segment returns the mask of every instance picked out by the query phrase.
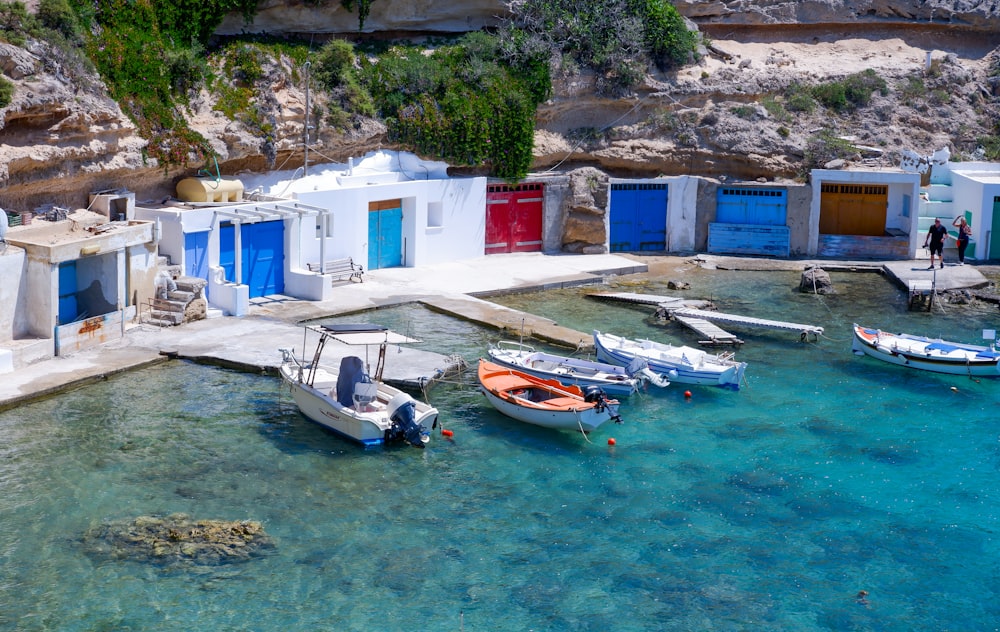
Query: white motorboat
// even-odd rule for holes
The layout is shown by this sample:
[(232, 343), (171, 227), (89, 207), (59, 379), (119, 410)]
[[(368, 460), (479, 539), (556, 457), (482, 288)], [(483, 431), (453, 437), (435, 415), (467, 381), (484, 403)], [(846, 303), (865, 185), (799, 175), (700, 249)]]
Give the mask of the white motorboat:
[(611, 396), (626, 396), (636, 392), (647, 381), (662, 388), (670, 384), (668, 376), (657, 374), (648, 369), (648, 365), (643, 359), (636, 359), (629, 367), (538, 351), (525, 343), (510, 341), (498, 341), (488, 351), (491, 360), (495, 363), (546, 379), (554, 379), (563, 384), (573, 384), (581, 387), (598, 386)]
[(852, 351), (857, 355), (865, 355), (894, 364), (933, 372), (980, 377), (1000, 377), (1000, 354), (995, 345), (985, 346), (946, 341), (901, 333), (894, 334), (853, 324)]
[[(295, 357), (292, 349), (281, 349), (283, 356), (280, 372), (284, 383), (288, 385), (299, 409), (306, 417), (338, 434), (367, 446), (403, 442), (421, 448), (429, 441), (431, 431), (437, 424), (438, 410), (426, 403), (418, 401), (402, 391), (381, 381), (387, 345), (419, 342), (381, 326), (368, 324), (307, 326), (306, 330), (320, 335), (311, 361), (307, 364)], [(338, 369), (320, 364), (323, 352), (329, 339), (351, 345), (380, 346), (375, 376), (370, 375), (364, 361), (358, 356), (350, 355), (342, 357)]]
[(611, 334), (602, 333), (595, 330), (593, 334), (598, 360), (626, 366), (638, 358), (646, 361), (653, 372), (664, 374), (669, 373), (673, 381), (680, 383), (717, 386), (738, 391), (743, 380), (747, 364), (735, 360), (732, 352), (713, 354), (687, 346), (677, 346), (644, 339), (633, 340)]

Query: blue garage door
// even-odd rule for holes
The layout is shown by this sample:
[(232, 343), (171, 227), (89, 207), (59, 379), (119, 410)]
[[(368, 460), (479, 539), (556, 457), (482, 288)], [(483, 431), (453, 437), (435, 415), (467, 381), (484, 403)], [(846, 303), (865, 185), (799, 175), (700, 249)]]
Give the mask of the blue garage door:
[(185, 233), (185, 262), (184, 271), (185, 275), (205, 279), (208, 277), (208, 263), (207, 256), (209, 236), (209, 232)]
[(609, 220), (610, 224), (609, 247), (611, 251), (666, 251), (666, 225), (668, 194), (668, 185), (664, 183), (613, 183), (611, 187)]
[(787, 214), (787, 191), (778, 189), (768, 189), (723, 187), (718, 190), (716, 220), (719, 223), (785, 226)]
[[(248, 285), (250, 298), (280, 294), (284, 291), (283, 267), (284, 262), (283, 239), (283, 221), (273, 221), (241, 225), (241, 235), (242, 283)], [(220, 265), (225, 271), (227, 281), (235, 282), (235, 226), (227, 221), (220, 226)]]
[(400, 199), (369, 202), (369, 248), (368, 269), (372, 270), (393, 267), (399, 267), (403, 265), (402, 211)]
[(716, 222), (709, 224), (708, 252), (715, 253), (779, 256), (790, 256), (790, 232), (787, 226), (787, 190), (778, 189), (720, 187), (717, 194)]

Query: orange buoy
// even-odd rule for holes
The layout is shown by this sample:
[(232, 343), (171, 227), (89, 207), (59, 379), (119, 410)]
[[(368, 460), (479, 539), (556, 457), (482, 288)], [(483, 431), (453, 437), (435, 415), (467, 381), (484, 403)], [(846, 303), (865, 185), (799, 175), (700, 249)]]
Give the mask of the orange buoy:
[(448, 437), (452, 437), (454, 434), (452, 430), (446, 429), (442, 429), (441, 434), (444, 436)]
[(608, 444), (609, 446), (613, 446), (616, 445), (616, 441), (613, 437), (608, 439)]
[(692, 396), (691, 391), (687, 390), (684, 393), (684, 397), (690, 399)]

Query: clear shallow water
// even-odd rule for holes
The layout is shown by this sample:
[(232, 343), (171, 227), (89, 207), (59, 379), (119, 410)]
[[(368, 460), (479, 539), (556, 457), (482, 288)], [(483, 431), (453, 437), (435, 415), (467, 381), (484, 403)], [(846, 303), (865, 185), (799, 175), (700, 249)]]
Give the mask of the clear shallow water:
[[(679, 385), (624, 400), (625, 425), (602, 428), (590, 438), (525, 426), (493, 412), (470, 380), (437, 386), (429, 394), (455, 438), (434, 437), (428, 449), (359, 449), (303, 419), (276, 379), (177, 362), (137, 372), (0, 415), (0, 629), (23, 630), (708, 630), (993, 630), (1000, 619), (997, 530), (1000, 501), (1000, 382), (925, 374), (850, 354), (851, 322), (978, 343), (982, 328), (1000, 325), (996, 310), (907, 312), (904, 295), (876, 274), (833, 275), (840, 294), (821, 297), (797, 294), (798, 273), (691, 271), (689, 297), (712, 297), (721, 310), (824, 326), (826, 336), (804, 345), (792, 334), (747, 330), (738, 357), (749, 362), (748, 385), (738, 393), (694, 387), (688, 401)], [(245, 563), (207, 567), (172, 567), (95, 557), (82, 546), (82, 534), (101, 522), (176, 512), (202, 518), (261, 520), (278, 545), (271, 553)], [(547, 316), (569, 327), (695, 343), (677, 324), (655, 324), (650, 308), (612, 305), (581, 297), (595, 287), (504, 297), (497, 301)], [(373, 312), (365, 318), (420, 336), (426, 349), (460, 354), (473, 364), (496, 334), (409, 305)], [(676, 294), (654, 284), (599, 289)], [(868, 604), (856, 603), (858, 590), (868, 590)]]

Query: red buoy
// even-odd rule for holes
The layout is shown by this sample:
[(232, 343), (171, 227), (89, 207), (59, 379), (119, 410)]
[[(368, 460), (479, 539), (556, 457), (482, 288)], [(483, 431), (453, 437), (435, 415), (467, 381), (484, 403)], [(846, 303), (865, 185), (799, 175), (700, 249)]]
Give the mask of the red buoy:
[(452, 437), (454, 434), (452, 430), (446, 429), (442, 429), (441, 434), (444, 436), (448, 437)]
[(609, 446), (613, 446), (616, 445), (616, 441), (613, 437), (608, 439), (608, 444)]
[(691, 391), (687, 390), (684, 393), (684, 397), (688, 399), (690, 399), (692, 396)]

